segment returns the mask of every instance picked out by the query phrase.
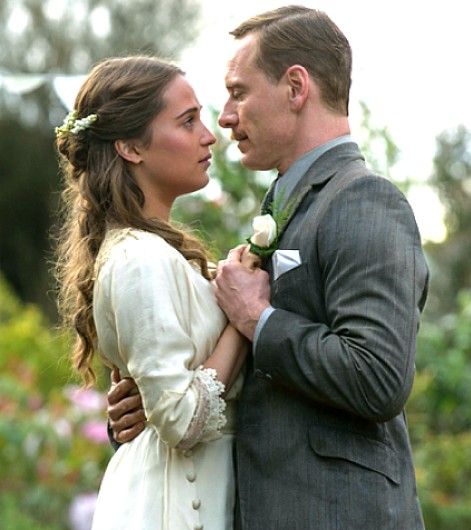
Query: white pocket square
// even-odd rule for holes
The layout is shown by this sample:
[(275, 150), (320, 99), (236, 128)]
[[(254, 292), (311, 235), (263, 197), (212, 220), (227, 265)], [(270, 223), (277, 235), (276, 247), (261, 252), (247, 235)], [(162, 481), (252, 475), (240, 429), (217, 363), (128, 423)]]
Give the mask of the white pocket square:
[(289, 249), (285, 249), (283, 250), (276, 250), (272, 256), (272, 260), (274, 280), (276, 280), (278, 277), (301, 264), (301, 260), (299, 250)]

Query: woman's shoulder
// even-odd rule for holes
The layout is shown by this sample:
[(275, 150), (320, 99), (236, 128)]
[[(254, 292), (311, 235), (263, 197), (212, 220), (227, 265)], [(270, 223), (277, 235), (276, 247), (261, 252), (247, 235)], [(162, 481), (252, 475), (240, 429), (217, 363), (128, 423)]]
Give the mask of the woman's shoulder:
[(133, 228), (117, 228), (108, 231), (98, 253), (95, 265), (95, 277), (106, 265), (106, 268), (122, 264), (125, 266), (135, 262), (144, 264), (148, 263), (153, 265), (180, 262), (184, 259), (178, 251), (157, 234)]

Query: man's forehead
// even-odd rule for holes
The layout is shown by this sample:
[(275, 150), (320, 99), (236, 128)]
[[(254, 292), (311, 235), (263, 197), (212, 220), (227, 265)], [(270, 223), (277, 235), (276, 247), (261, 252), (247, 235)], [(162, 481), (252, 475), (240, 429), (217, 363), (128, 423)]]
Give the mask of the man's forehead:
[(234, 39), (228, 57), (229, 57), (226, 68), (226, 78), (235, 76), (242, 72), (252, 68), (255, 66), (255, 62), (256, 46), (255, 37), (252, 33), (240, 39)]

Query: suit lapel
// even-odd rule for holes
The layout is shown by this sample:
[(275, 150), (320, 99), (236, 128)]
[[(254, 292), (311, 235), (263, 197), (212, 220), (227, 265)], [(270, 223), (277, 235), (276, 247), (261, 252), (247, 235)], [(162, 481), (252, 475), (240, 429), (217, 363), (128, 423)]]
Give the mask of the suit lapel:
[[(289, 215), (286, 221), (280, 229), (279, 236), (285, 231), (308, 192), (315, 186), (322, 186), (333, 177), (338, 170), (354, 160), (364, 160), (357, 145), (351, 141), (337, 146), (329, 150), (320, 157), (312, 164), (287, 198), (282, 207), (289, 209)], [(266, 195), (261, 207), (267, 207), (273, 199), (274, 188), (273, 183)], [(268, 196), (271, 191), (271, 197)]]

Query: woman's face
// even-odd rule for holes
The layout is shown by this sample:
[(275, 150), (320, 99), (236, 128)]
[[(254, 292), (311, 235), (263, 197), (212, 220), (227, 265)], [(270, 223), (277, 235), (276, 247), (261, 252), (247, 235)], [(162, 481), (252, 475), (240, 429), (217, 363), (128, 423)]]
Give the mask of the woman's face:
[(150, 144), (138, 147), (140, 161), (134, 169), (137, 182), (144, 194), (147, 207), (157, 202), (169, 210), (175, 198), (181, 195), (201, 189), (208, 183), (207, 173), (211, 156), (210, 147), (217, 140), (201, 121), (200, 112), (201, 107), (192, 88), (184, 76), (179, 75), (168, 85), (163, 97), (165, 105), (162, 111), (155, 117), (150, 126)]

